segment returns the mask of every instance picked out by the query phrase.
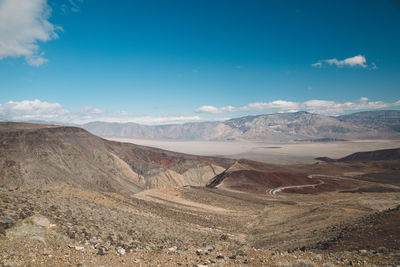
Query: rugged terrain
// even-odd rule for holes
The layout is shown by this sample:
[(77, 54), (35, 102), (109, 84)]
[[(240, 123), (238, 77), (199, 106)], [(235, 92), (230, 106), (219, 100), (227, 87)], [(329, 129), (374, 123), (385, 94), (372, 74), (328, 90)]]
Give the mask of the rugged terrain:
[(0, 186), (21, 186), (37, 188), (66, 184), (89, 190), (114, 192), (127, 195), (149, 188), (157, 188), (173, 186), (196, 185), (200, 186), (232, 164), (233, 160), (193, 156), (146, 147), (109, 141), (97, 137), (80, 128), (50, 125), (17, 123), (0, 123)]
[(273, 165), (243, 159), (238, 161), (207, 157), (194, 156), (134, 145), (104, 140), (78, 128), (27, 124), (3, 123), (0, 132), (1, 177), (0, 200), (0, 266), (7, 266), (217, 266), (395, 266), (400, 264), (400, 219), (399, 207), (400, 203), (399, 160), (384, 159), (323, 162), (305, 165)]
[(292, 142), (311, 141), (320, 142), (344, 140), (371, 139), (400, 139), (400, 111), (371, 111), (333, 117), (305, 112), (281, 113), (241, 117), (232, 119), (222, 122), (204, 122), (169, 125), (149, 126), (132, 123), (119, 123), (93, 122), (81, 126), (94, 134), (104, 137), (125, 138), (179, 140), (254, 140), (270, 142)]

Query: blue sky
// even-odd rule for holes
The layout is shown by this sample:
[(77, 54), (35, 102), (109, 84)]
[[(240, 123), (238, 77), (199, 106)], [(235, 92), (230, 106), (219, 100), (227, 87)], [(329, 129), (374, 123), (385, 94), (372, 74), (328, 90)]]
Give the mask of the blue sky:
[(116, 121), (130, 121), (149, 124), (223, 119), (252, 114), (305, 110), (322, 114), (335, 115), (363, 110), (382, 109), (398, 109), (400, 105), (400, 1), (272, 1), (250, 0), (156, 1), (32, 0), (2, 0), (0, 4), (0, 120), (44, 120), (82, 123), (95, 120)]

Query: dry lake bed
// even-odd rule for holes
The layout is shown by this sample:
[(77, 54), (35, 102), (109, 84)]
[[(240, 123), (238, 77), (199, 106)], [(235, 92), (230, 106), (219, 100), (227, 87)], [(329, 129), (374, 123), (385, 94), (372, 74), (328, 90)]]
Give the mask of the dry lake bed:
[(333, 142), (301, 143), (275, 143), (242, 141), (176, 141), (112, 138), (109, 138), (112, 140), (131, 143), (159, 148), (172, 151), (190, 154), (206, 156), (218, 156), (237, 159), (244, 158), (268, 163), (279, 164), (306, 164), (316, 162), (315, 158), (324, 156), (334, 158), (340, 158), (355, 152), (368, 151), (383, 149), (400, 148), (400, 140), (364, 140)]

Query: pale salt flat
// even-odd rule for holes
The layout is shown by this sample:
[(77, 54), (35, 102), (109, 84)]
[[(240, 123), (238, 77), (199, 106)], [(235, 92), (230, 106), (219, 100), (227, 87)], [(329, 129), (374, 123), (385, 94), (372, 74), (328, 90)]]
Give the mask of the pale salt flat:
[(114, 138), (108, 138), (112, 140), (159, 148), (172, 151), (196, 155), (209, 156), (218, 156), (236, 159), (243, 158), (277, 164), (303, 164), (316, 162), (315, 157), (321, 157), (340, 158), (356, 152), (395, 148), (400, 148), (400, 140), (369, 140), (316, 143), (278, 143), (239, 141), (176, 141), (154, 140)]

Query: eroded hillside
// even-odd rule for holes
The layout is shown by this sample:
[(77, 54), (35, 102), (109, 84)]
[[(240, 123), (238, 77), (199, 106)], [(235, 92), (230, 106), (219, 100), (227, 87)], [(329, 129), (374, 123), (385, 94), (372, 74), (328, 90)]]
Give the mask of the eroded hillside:
[(234, 161), (226, 159), (218, 159), (192, 156), (145, 147), (108, 141), (95, 136), (80, 128), (18, 123), (0, 123), (0, 169), (1, 175), (0, 182), (1, 186), (21, 186), (37, 188), (66, 184), (89, 190), (113, 192), (124, 194), (130, 194), (138, 192), (146, 188), (160, 188), (172, 186), (197, 185), (204, 185), (212, 178), (227, 168)]

